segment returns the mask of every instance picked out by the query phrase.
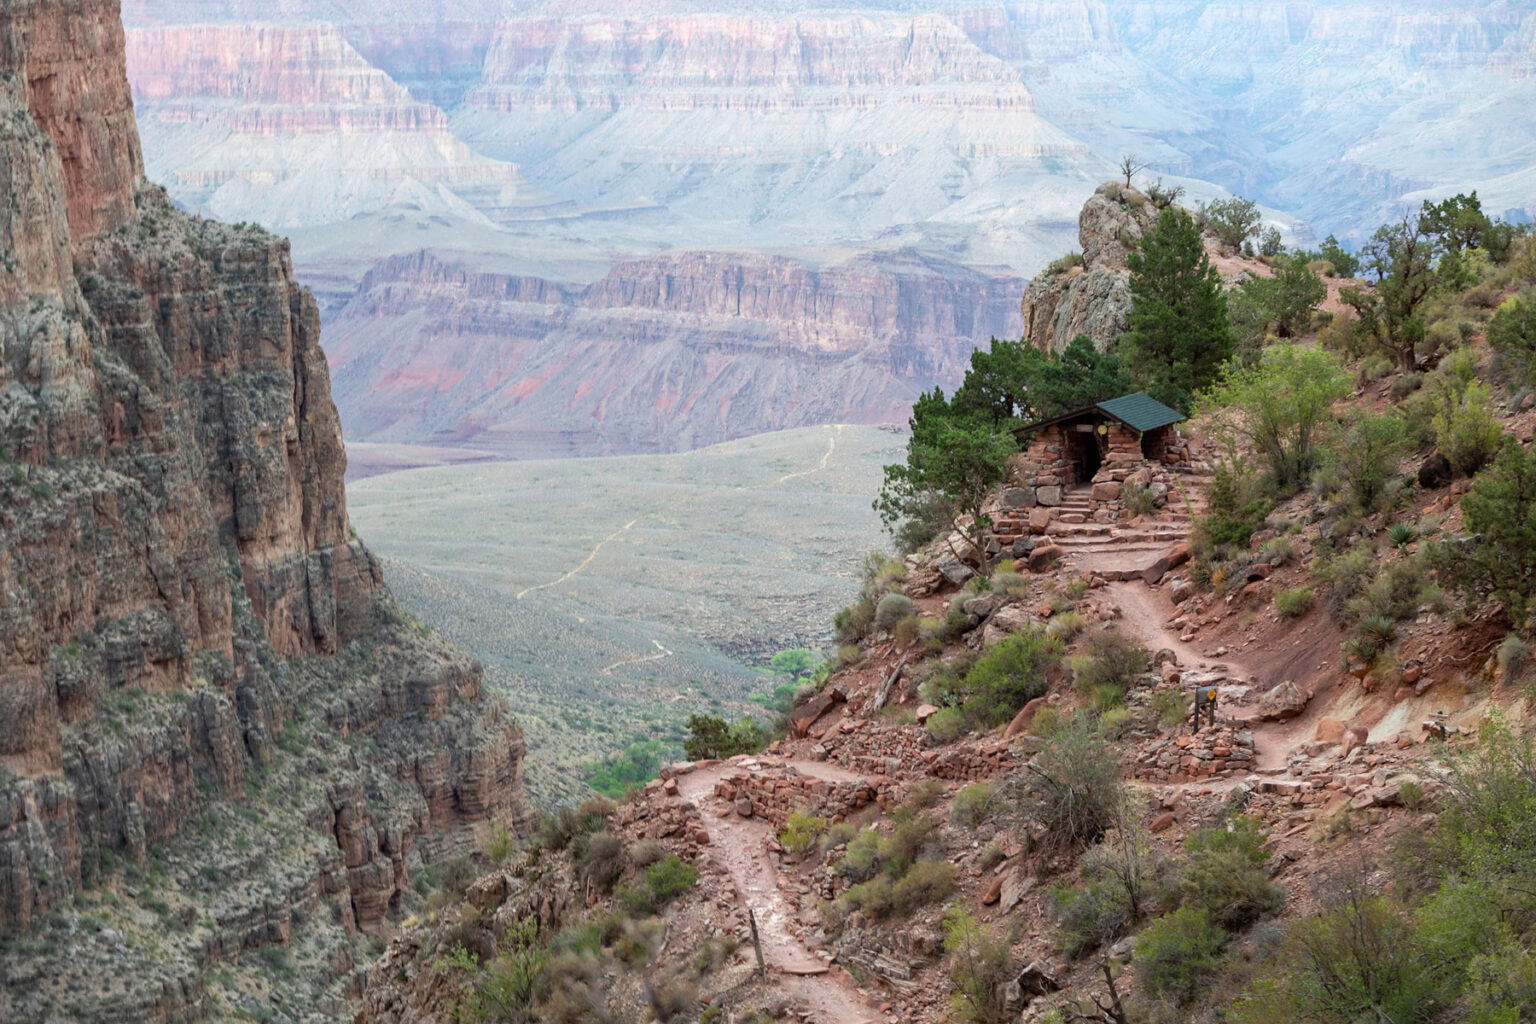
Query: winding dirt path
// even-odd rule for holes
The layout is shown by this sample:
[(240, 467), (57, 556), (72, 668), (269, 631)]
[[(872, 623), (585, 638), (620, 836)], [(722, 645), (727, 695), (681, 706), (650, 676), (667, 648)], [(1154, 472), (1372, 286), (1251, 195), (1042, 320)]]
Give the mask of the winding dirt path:
[(828, 467), (829, 461), (835, 450), (838, 436), (845, 428), (840, 424), (834, 427), (829, 442), (828, 448), (821, 458), (817, 467), (809, 470), (787, 474), (775, 481), (775, 485), (794, 479), (811, 475), (818, 472), (825, 471)]
[(521, 601), (525, 596), (533, 592), (554, 587), (572, 578), (588, 566), (597, 556), (604, 546), (632, 528), (639, 520), (638, 518), (630, 521), (620, 528), (598, 542), (589, 554), (576, 567), (554, 580), (526, 588), (515, 595), (515, 600)]
[(600, 669), (599, 674), (604, 675), (610, 675), (617, 669), (623, 666), (653, 662), (672, 656), (673, 652), (664, 646), (660, 641), (653, 639), (652, 643), (657, 649), (658, 653), (622, 659)]
[[(697, 805), (716, 858), (730, 876), (742, 899), (755, 915), (767, 965), (776, 976), (774, 986), (804, 1006), (816, 1024), (879, 1024), (884, 1019), (842, 971), (834, 971), (799, 940), (792, 925), (793, 911), (781, 891), (765, 846), (774, 833), (770, 825), (760, 820), (718, 816), (715, 812), (714, 784), (722, 778), (745, 769), (751, 772), (754, 761), (742, 763), (727, 762), (678, 777), (680, 797)], [(811, 761), (758, 758), (755, 763), (765, 767), (787, 765), (805, 774), (831, 782), (858, 782), (862, 777), (830, 765)]]

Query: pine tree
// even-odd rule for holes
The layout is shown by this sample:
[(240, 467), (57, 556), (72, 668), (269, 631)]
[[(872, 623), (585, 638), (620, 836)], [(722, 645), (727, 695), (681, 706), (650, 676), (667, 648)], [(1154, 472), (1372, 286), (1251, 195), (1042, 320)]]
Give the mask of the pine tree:
[(1130, 286), (1134, 302), (1128, 331), (1121, 338), (1121, 357), (1139, 387), (1165, 403), (1187, 413), (1195, 392), (1212, 383), (1233, 353), (1235, 339), (1220, 278), (1204, 250), (1199, 229), (1185, 210), (1171, 207), (1163, 211), (1156, 229), (1144, 235), (1138, 251), (1129, 254)]

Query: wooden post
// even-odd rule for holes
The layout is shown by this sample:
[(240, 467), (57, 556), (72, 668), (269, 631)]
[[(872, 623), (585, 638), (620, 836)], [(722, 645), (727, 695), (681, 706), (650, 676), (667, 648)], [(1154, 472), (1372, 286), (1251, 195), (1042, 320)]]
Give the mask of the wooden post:
[(765, 965), (754, 911), (749, 906), (748, 910), (750, 930), (755, 952), (759, 975), (766, 976)]

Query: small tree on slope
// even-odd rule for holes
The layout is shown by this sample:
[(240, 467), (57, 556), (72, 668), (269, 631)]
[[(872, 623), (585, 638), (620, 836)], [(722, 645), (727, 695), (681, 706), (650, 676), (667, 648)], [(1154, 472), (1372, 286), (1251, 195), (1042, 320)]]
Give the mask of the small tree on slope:
[(1204, 250), (1199, 229), (1185, 210), (1170, 207), (1162, 212), (1157, 227), (1142, 238), (1139, 251), (1129, 254), (1130, 286), (1134, 302), (1128, 330), (1121, 338), (1121, 355), (1135, 382), (1155, 398), (1187, 413), (1196, 392), (1212, 383), (1232, 354), (1235, 340), (1219, 275)]

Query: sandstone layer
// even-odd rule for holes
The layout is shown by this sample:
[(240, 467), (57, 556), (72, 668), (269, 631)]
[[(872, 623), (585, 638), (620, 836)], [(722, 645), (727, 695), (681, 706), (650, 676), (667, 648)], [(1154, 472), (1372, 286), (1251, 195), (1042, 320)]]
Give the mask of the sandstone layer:
[(0, 186), (11, 201), (0, 209), (0, 595), (0, 978), (0, 1018), (19, 1020), (196, 1020), (228, 1008), (226, 986), (209, 978), (271, 943), (304, 959), (287, 992), (339, 1007), (366, 961), (355, 935), (380, 929), (424, 864), (482, 840), (495, 820), (523, 830), (529, 815), (521, 790), (522, 735), (502, 703), (482, 692), (479, 666), (410, 623), (391, 601), (374, 559), (349, 530), (342, 479), (346, 462), (313, 300), (294, 280), (288, 244), (258, 229), (228, 227), (176, 212), (161, 190), (143, 183), (116, 2), (0, 1)]
[(902, 423), (915, 396), (936, 382), (957, 384), (978, 338), (1018, 336), (1017, 278), (979, 274), (903, 252), (819, 269), (782, 257), (692, 253), (623, 262), (590, 286), (572, 286), (537, 277), (485, 272), (445, 254), (423, 252), (378, 263), (327, 330), (339, 401), (354, 439), (376, 441), (424, 439), (520, 454), (591, 454), (690, 448), (765, 431), (826, 422)]

